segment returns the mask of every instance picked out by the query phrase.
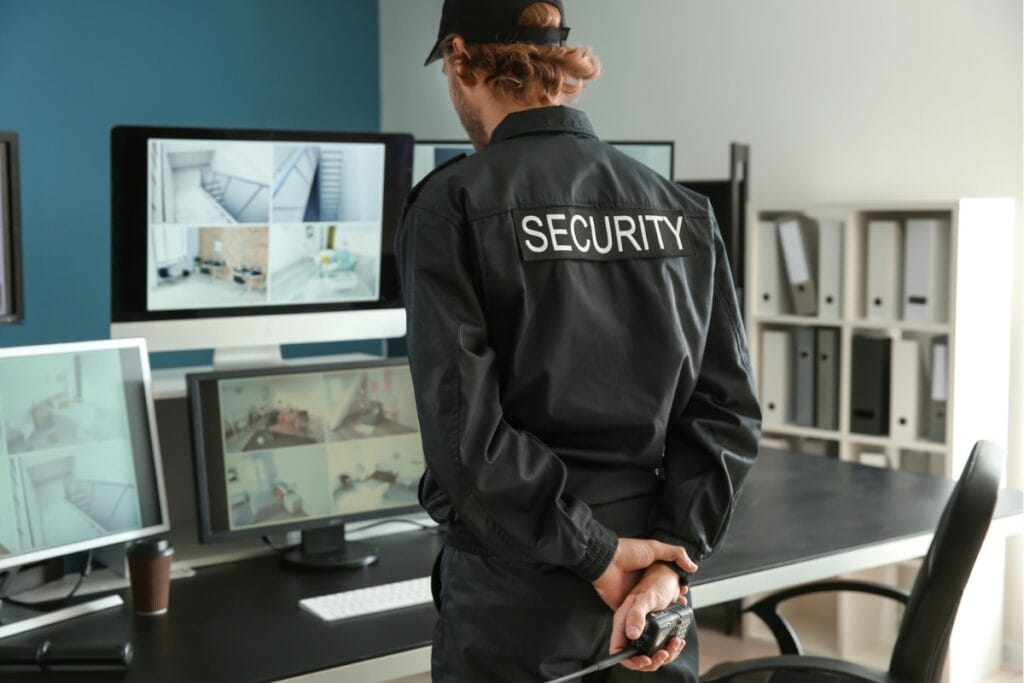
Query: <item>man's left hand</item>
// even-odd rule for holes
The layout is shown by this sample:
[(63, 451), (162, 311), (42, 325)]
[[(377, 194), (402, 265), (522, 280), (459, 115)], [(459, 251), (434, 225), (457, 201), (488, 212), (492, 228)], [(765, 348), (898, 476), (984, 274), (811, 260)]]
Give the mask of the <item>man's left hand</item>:
[[(656, 563), (648, 569), (614, 614), (609, 653), (614, 654), (626, 648), (631, 640), (638, 638), (642, 633), (648, 613), (665, 609), (672, 602), (686, 603), (687, 587), (679, 585), (679, 576), (672, 568)], [(623, 661), (622, 665), (629, 669), (647, 672), (654, 671), (677, 658), (685, 645), (685, 641), (674, 638), (652, 657), (639, 655)]]

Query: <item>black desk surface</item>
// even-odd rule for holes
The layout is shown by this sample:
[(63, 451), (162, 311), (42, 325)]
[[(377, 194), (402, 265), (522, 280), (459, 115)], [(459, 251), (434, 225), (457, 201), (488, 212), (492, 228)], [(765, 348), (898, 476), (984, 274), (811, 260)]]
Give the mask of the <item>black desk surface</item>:
[[(435, 531), (416, 531), (374, 540), (381, 550), (381, 561), (373, 567), (341, 574), (298, 573), (281, 569), (276, 558), (271, 556), (198, 570), (196, 577), (173, 582), (171, 608), (166, 617), (134, 617), (130, 605), (4, 640), (4, 644), (33, 643), (43, 640), (71, 644), (134, 642), (137, 660), (128, 671), (89, 674), (19, 673), (14, 680), (41, 681), (238, 682), (278, 680), (430, 645), (434, 617), (432, 605), (328, 625), (298, 608), (300, 598), (427, 575), (442, 541)], [(763, 451), (741, 497), (727, 540), (716, 554), (703, 563), (694, 586), (889, 541), (933, 531), (954, 483), (945, 480), (839, 462), (822, 457)], [(1002, 493), (996, 517), (1019, 515), (1024, 507), (1024, 495), (1015, 491)]]

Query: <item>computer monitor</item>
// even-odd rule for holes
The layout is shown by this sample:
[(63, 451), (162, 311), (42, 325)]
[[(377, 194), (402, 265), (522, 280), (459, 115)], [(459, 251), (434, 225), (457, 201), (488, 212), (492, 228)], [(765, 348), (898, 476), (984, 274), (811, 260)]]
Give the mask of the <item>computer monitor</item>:
[(674, 175), (674, 142), (667, 141), (640, 142), (636, 141), (614, 141), (609, 143), (627, 155), (653, 169), (667, 179), (671, 180)]
[[(412, 183), (418, 183), (437, 167), (461, 154), (472, 155), (475, 150), (470, 142), (462, 141), (428, 140), (417, 140), (415, 146)], [(669, 141), (661, 142), (625, 142), (611, 141), (610, 144), (626, 154), (650, 167), (668, 179), (671, 179), (674, 173), (674, 143)]]
[[(137, 339), (0, 349), (0, 571), (13, 571), (27, 565), (79, 552), (110, 547), (168, 531), (168, 516), (145, 342)], [(1, 601), (0, 638), (77, 615), (64, 613), (41, 615)], [(15, 582), (4, 581), (5, 589)]]
[(118, 126), (112, 130), (112, 336), (145, 336), (155, 351), (215, 348), (220, 358), (234, 349), (265, 348), (276, 361), (279, 344), (399, 337), (406, 331), (393, 244), (401, 207), (410, 188), (412, 137), (405, 135), (169, 128)]
[(407, 361), (392, 359), (355, 363), (196, 374), (187, 377), (189, 404), (194, 446), (200, 538), (205, 543), (298, 530), (302, 532), (302, 545), (282, 555), (285, 565), (322, 569), (364, 566), (376, 560), (376, 549), (365, 543), (345, 542), (345, 522), (418, 511), (417, 485), (425, 467), (411, 377)]
[(23, 302), (21, 258), (20, 189), (19, 184), (18, 135), (10, 132), (0, 132), (0, 324), (10, 324), (19, 322), (23, 317)]

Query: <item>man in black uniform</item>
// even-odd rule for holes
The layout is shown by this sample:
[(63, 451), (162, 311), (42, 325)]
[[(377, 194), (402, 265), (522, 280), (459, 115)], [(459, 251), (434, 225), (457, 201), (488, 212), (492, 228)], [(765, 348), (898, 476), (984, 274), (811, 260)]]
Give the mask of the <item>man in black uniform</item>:
[[(568, 32), (560, 0), (445, 0), (438, 42), (427, 62), (443, 58), (453, 104), (479, 153), (439, 168), (411, 192), (396, 241), (408, 317), (410, 357), (427, 465), (419, 498), (432, 517), (447, 525), (445, 545), (434, 572), (440, 614), (434, 637), (434, 681), (538, 681), (565, 675), (622, 648), (638, 634), (645, 615), (683, 597), (686, 578), (722, 539), (744, 478), (757, 454), (760, 419), (740, 315), (724, 247), (707, 199), (681, 188), (598, 140), (583, 112), (561, 106), (600, 70), (589, 51), (563, 46)], [(676, 639), (652, 658), (639, 656), (587, 680), (697, 681), (696, 628), (684, 644)]]

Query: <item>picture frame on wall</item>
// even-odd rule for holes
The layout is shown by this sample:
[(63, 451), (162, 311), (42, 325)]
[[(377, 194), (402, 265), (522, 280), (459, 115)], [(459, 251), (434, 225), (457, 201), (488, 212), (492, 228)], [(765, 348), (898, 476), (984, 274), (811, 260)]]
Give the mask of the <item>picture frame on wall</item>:
[(21, 225), (18, 138), (17, 133), (0, 131), (0, 325), (20, 323), (24, 317), (22, 265)]

